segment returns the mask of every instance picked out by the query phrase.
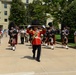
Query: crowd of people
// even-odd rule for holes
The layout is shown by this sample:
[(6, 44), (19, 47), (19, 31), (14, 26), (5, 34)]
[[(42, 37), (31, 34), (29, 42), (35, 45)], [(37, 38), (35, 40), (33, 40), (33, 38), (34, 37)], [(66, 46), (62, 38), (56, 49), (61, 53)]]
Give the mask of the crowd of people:
[[(16, 49), (16, 44), (18, 43), (17, 39), (18, 41), (18, 35), (19, 33), (20, 37), (21, 44), (24, 44), (26, 42), (30, 42), (30, 43), (32, 47), (33, 58), (34, 60), (36, 56), (36, 59), (39, 63), (40, 61), (41, 49), (41, 45), (45, 45), (45, 46), (47, 49), (49, 45), (53, 51), (54, 49), (54, 44), (56, 44), (56, 37), (55, 36), (56, 30), (52, 25), (48, 27), (47, 27), (44, 25), (28, 25), (26, 29), (23, 28), (25, 27), (18, 28), (20, 27), (14, 26), (16, 27), (11, 26), (8, 31), (9, 37), (9, 43), (11, 46), (11, 48), (14, 52)], [(69, 31), (65, 26), (61, 32), (62, 43), (62, 47), (66, 48), (67, 50), (68, 48), (67, 43), (68, 45), (68, 39)], [(37, 57), (36, 54), (36, 50), (37, 52)]]
[[(18, 33), (20, 36), (20, 40), (21, 44), (24, 44), (26, 42), (30, 42), (30, 43), (32, 47), (33, 59), (35, 59), (39, 62), (40, 62), (41, 50), (41, 46), (43, 45), (47, 48), (50, 46), (51, 49), (54, 50), (54, 44), (56, 44), (56, 37), (55, 36), (56, 30), (52, 25), (48, 27), (47, 27), (44, 25), (28, 25), (26, 29), (23, 27), (19, 28), (18, 26), (10, 26), (8, 29), (9, 40), (8, 43), (10, 44), (11, 48), (11, 50), (15, 51), (16, 50), (16, 46), (18, 42)], [(61, 30), (60, 34), (61, 32), (61, 37), (62, 47), (66, 48), (67, 49), (68, 49), (68, 45), (66, 44), (68, 44), (68, 40), (69, 30), (68, 31), (67, 27), (65, 27)], [(0, 32), (1, 35), (0, 36), (2, 35), (2, 32)], [(36, 56), (36, 52), (37, 50), (37, 54)], [(75, 33), (74, 34), (75, 36)]]

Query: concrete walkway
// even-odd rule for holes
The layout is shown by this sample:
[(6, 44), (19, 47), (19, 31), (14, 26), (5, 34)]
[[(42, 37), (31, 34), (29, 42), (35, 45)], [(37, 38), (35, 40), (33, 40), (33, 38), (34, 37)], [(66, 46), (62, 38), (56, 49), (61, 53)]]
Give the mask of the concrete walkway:
[[(0, 46), (0, 75), (76, 75), (76, 49), (71, 48), (67, 49), (61, 48), (61, 45), (57, 44), (56, 43), (55, 48), (56, 49), (52, 50), (50, 48), (48, 49), (44, 46), (42, 46), (41, 61), (42, 62), (37, 62), (36, 60), (32, 59), (32, 50), (30, 45), (29, 47), (29, 43), (25, 43), (24, 45), (18, 44), (16, 47), (16, 51), (13, 51), (8, 48), (10, 48), (8, 44), (8, 37), (5, 38), (5, 35), (2, 39), (2, 42)], [(19, 41), (18, 41), (19, 43), (21, 42)]]

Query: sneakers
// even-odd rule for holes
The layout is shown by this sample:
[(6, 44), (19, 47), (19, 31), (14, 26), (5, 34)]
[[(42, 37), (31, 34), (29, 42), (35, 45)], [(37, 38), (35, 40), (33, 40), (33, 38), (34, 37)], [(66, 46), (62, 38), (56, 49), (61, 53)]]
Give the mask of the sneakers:
[(54, 48), (55, 47), (51, 46), (51, 49), (54, 50)]
[(46, 48), (48, 48), (48, 44), (45, 44)]
[(12, 50), (15, 51), (16, 47), (12, 47)]
[(47, 42), (45, 45), (47, 46)]
[(66, 46), (62, 45), (62, 48), (64, 48), (68, 49), (69, 48), (66, 44)]
[(68, 49), (68, 46), (66, 44), (65, 48)]
[(63, 48), (66, 46), (62, 45), (62, 49)]

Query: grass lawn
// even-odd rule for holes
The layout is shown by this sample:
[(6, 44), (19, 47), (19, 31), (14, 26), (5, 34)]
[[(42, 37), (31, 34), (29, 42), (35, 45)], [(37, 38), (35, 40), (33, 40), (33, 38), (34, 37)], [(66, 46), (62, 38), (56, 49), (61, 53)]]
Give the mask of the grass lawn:
[(61, 42), (61, 36), (59, 35), (54, 36), (56, 37), (56, 41)]
[(68, 45), (72, 47), (76, 47), (76, 44), (74, 43), (68, 43)]
[[(56, 40), (57, 42), (61, 42), (61, 35), (56, 35)], [(72, 47), (76, 47), (76, 44), (74, 43), (68, 43), (68, 46)]]

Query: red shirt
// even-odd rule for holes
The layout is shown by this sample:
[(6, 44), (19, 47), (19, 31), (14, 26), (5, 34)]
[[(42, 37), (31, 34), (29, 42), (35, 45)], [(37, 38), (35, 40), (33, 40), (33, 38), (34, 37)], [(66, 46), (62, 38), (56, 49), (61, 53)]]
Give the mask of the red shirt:
[(27, 30), (27, 33), (32, 34), (32, 36), (36, 34), (37, 32), (37, 36), (32, 40), (32, 44), (35, 45), (41, 45), (41, 40), (42, 42), (41, 38), (41, 34), (43, 34), (47, 31), (44, 30), (41, 30), (40, 32), (40, 30), (36, 32), (37, 31), (31, 30), (33, 31)]

